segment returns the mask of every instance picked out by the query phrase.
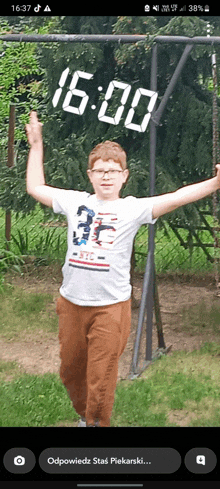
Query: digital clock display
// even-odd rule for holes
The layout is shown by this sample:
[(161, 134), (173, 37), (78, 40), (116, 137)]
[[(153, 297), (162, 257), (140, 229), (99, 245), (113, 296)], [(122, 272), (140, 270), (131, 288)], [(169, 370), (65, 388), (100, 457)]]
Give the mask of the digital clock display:
[[(97, 116), (99, 121), (110, 124), (118, 125), (121, 120), (132, 86), (125, 82), (115, 80), (111, 80), (109, 83), (105, 93), (105, 97), (99, 109)], [(130, 106), (125, 118), (124, 126), (128, 129), (140, 132), (145, 132), (149, 122), (151, 115), (156, 103), (158, 93), (144, 88), (137, 88), (133, 96)], [(78, 89), (77, 86), (81, 79), (90, 81), (94, 75), (83, 71), (74, 71), (69, 87), (66, 93), (62, 106), (63, 110), (79, 116), (83, 115), (89, 102), (89, 95), (83, 90)], [(58, 83), (59, 87), (55, 92), (52, 101), (53, 108), (57, 107), (59, 101), (69, 74), (69, 68), (66, 68), (61, 75)], [(139, 124), (133, 122), (135, 112), (140, 101), (144, 97), (149, 99), (145, 114)], [(114, 95), (115, 88), (121, 90), (120, 104), (116, 110), (114, 116), (107, 115), (109, 103)], [(72, 97), (74, 96), (79, 98), (79, 103), (77, 107), (71, 104)], [(99, 92), (103, 92), (103, 87), (98, 85), (97, 89)], [(96, 110), (96, 105), (90, 105), (91, 110)]]

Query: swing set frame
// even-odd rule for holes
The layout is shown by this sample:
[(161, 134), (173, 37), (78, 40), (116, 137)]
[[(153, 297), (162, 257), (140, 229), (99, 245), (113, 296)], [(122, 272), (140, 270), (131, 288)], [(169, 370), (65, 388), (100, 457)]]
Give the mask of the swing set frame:
[[(35, 34), (24, 34), (10, 34), (0, 35), (0, 40), (7, 42), (45, 42), (43, 43), (57, 42), (100, 43), (107, 43), (111, 42), (120, 44), (129, 43), (137, 43), (141, 41), (153, 41), (151, 65), (151, 79), (150, 90), (157, 92), (157, 61), (158, 45), (166, 43), (173, 43), (186, 45), (171, 79), (157, 109), (154, 109), (150, 122), (150, 187), (149, 196), (155, 195), (155, 172), (157, 129), (159, 125), (165, 108), (192, 49), (196, 45), (208, 44), (212, 47), (216, 44), (220, 44), (220, 37), (214, 36), (201, 37), (167, 36), (123, 35), (87, 35), (49, 34), (45, 35)], [(166, 348), (163, 335), (158, 293), (157, 289), (154, 259), (155, 241), (155, 230), (154, 225), (149, 224), (148, 247), (148, 253), (143, 285), (136, 336), (129, 378), (133, 379), (137, 377), (151, 364), (152, 360), (169, 351), (170, 347)], [(145, 318), (146, 313), (146, 351), (145, 360), (141, 368), (138, 363), (139, 357), (140, 344)], [(152, 352), (152, 341), (153, 315), (154, 307), (156, 316), (158, 339), (158, 347), (155, 352)], [(213, 157), (213, 169), (215, 165), (217, 151), (216, 124), (213, 123)], [(216, 83), (214, 89), (214, 99), (215, 115), (217, 106), (216, 91)], [(213, 79), (216, 78), (216, 61), (215, 68), (213, 62)], [(216, 247), (218, 244), (215, 237)]]

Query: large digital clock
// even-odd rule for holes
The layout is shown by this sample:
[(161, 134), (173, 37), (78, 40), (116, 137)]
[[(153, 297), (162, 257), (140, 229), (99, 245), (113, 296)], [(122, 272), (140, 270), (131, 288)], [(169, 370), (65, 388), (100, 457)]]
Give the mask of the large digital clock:
[[(118, 125), (120, 121), (125, 108), (126, 103), (132, 87), (130, 84), (121, 81), (111, 80), (108, 86), (105, 94), (105, 98), (102, 103), (98, 113), (98, 120), (109, 124)], [(140, 132), (145, 132), (157, 99), (158, 93), (144, 88), (137, 88), (133, 97), (130, 108), (125, 119), (124, 126), (128, 129)], [(90, 80), (93, 78), (93, 74), (82, 71), (74, 71), (69, 87), (62, 105), (63, 110), (78, 115), (83, 115), (89, 100), (89, 95), (83, 90), (76, 89), (79, 78)], [(135, 111), (142, 96), (150, 98), (147, 107), (146, 112), (139, 124), (132, 122), (134, 117)], [(113, 117), (106, 114), (110, 99), (111, 99), (115, 88), (122, 90), (122, 93), (119, 105)], [(59, 80), (59, 88), (56, 89), (52, 101), (53, 107), (56, 107), (58, 103), (69, 73), (69, 68), (66, 68), (62, 73)], [(70, 104), (73, 96), (79, 97), (81, 100), (78, 107), (73, 106)], [(100, 86), (97, 89), (101, 92), (104, 88)], [(91, 109), (96, 109), (96, 105), (91, 105)]]

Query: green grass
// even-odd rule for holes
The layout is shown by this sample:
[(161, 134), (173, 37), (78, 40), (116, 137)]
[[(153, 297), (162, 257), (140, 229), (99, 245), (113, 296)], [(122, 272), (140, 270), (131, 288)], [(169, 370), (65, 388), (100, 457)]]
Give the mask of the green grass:
[(219, 361), (220, 351), (220, 344), (206, 343), (201, 349), (190, 352), (175, 352), (170, 356), (164, 356), (149, 367), (141, 377), (132, 382), (122, 381), (117, 388), (112, 423), (116, 426), (220, 426), (220, 365)]
[[(220, 344), (212, 343), (206, 343), (201, 349), (190, 352), (176, 352), (169, 356), (163, 356), (152, 364), (140, 377), (133, 381), (122, 381), (117, 384), (111, 426), (153, 426), (157, 427), (176, 426), (197, 426), (208, 427), (220, 426), (220, 365), (219, 361), (220, 351)], [(0, 426), (58, 426), (76, 421), (78, 416), (72, 407), (66, 391), (57, 374), (31, 375), (23, 373), (19, 375), (15, 362), (1, 362), (0, 367)], [(13, 377), (9, 380), (5, 380), (9, 375)]]
[(212, 304), (207, 304), (204, 299), (197, 304), (186, 307), (182, 309), (182, 320), (181, 329), (189, 333), (193, 336), (210, 330), (215, 333), (220, 333), (220, 302), (218, 297), (215, 302), (214, 297)]
[(22, 373), (22, 368), (18, 365), (16, 361), (6, 361), (0, 360), (0, 382), (2, 382), (6, 380), (14, 378)]
[(77, 420), (78, 416), (73, 409), (65, 388), (57, 375), (50, 373), (40, 376), (24, 374), (17, 378), (11, 381), (0, 382), (0, 396), (1, 400), (0, 411), (0, 427), (24, 427), (51, 426), (57, 424), (62, 420), (69, 421)]
[(7, 340), (17, 340), (24, 338), (28, 333), (32, 333), (40, 330), (49, 333), (56, 333), (58, 330), (58, 321), (53, 302), (53, 298), (52, 294), (44, 293), (28, 292), (16, 286), (6, 286), (0, 296), (0, 313), (1, 337)]

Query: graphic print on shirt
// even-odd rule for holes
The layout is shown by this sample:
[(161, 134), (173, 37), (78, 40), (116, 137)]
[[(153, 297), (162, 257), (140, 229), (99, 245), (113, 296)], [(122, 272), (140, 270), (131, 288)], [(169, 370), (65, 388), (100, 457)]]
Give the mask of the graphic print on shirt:
[(110, 213), (103, 213), (99, 212), (95, 216), (95, 212), (84, 205), (83, 205), (78, 208), (77, 215), (79, 217), (77, 225), (77, 230), (73, 231), (73, 244), (79, 247), (83, 245), (83, 249), (76, 251), (76, 246), (72, 256), (75, 258), (69, 258), (69, 265), (73, 267), (78, 268), (96, 271), (109, 272), (111, 266), (106, 261), (103, 250), (110, 250), (113, 246), (116, 234), (116, 226), (118, 219), (116, 214)]
[(90, 227), (93, 221), (93, 217), (95, 216), (95, 212), (93, 210), (89, 209), (84, 205), (83, 205), (79, 207), (76, 215), (82, 218), (78, 220), (78, 225), (77, 230), (78, 228), (78, 236), (75, 230), (73, 233), (73, 244), (80, 246), (82, 244), (87, 244), (89, 237), (91, 229)]
[(115, 237), (116, 229), (114, 225), (117, 223), (117, 217), (115, 214), (107, 213), (101, 213), (99, 212), (94, 222), (94, 229), (92, 239), (94, 245), (93, 247), (105, 249), (110, 249), (113, 245)]

